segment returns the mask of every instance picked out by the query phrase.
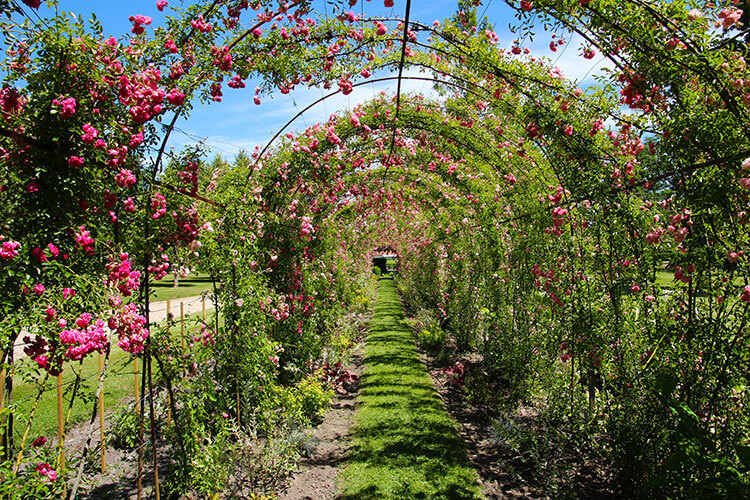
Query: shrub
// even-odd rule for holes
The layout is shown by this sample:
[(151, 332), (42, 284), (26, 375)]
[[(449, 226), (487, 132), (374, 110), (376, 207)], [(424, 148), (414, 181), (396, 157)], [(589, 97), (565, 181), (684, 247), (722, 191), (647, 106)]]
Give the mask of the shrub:
[(353, 301), (352, 308), (352, 312), (359, 314), (367, 313), (370, 309), (371, 305), (371, 299), (369, 296), (362, 294), (358, 294)]
[(446, 344), (447, 336), (444, 330), (437, 326), (434, 326), (430, 329), (421, 329), (418, 334), (417, 339), (421, 347), (432, 355), (437, 355)]
[(282, 424), (297, 428), (304, 427), (319, 423), (333, 395), (333, 391), (325, 387), (319, 379), (318, 372), (308, 376), (293, 386), (289, 387), (276, 386), (272, 390), (272, 403), (281, 410), (278, 421), (270, 422), (272, 428)]
[(135, 410), (134, 406), (128, 406), (119, 413), (115, 415), (108, 431), (107, 442), (116, 449), (125, 450), (135, 449), (138, 445), (138, 435), (139, 415)]
[(329, 388), (324, 387), (318, 376), (313, 375), (304, 379), (295, 387), (302, 415), (305, 420), (310, 423), (316, 423), (321, 420), (333, 396), (333, 391)]

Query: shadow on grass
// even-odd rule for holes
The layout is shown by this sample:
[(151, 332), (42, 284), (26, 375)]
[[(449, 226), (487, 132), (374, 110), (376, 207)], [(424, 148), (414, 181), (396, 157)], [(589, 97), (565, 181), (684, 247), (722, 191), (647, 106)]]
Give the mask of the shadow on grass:
[[(205, 284), (211, 284), (212, 280), (210, 276), (202, 276), (198, 277), (194, 277), (182, 279), (179, 280), (179, 286), (187, 287)], [(168, 276), (161, 280), (151, 282), (150, 287), (155, 289), (166, 288), (174, 288), (174, 283), (169, 274)]]
[(339, 499), (468, 499), (479, 498), (476, 473), (469, 467), (463, 443), (457, 432), (457, 426), (447, 413), (430, 380), (425, 367), (419, 358), (410, 332), (403, 320), (403, 310), (396, 294), (392, 280), (382, 279), (367, 342), (366, 354), (364, 359), (366, 370), (360, 380), (360, 395), (347, 468), (341, 473), (342, 493)]

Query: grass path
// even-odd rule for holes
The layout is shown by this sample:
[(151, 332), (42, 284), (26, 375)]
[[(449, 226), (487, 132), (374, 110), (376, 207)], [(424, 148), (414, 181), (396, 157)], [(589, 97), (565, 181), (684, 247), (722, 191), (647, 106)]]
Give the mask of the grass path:
[(342, 499), (470, 499), (481, 498), (475, 472), (468, 464), (463, 443), (457, 433), (457, 425), (449, 415), (433, 387), (425, 366), (420, 359), (410, 330), (404, 322), (403, 310), (392, 279), (380, 279), (378, 297), (366, 342), (364, 363), (366, 368), (360, 382), (360, 394), (352, 432), (352, 442), (347, 466), (339, 475)]

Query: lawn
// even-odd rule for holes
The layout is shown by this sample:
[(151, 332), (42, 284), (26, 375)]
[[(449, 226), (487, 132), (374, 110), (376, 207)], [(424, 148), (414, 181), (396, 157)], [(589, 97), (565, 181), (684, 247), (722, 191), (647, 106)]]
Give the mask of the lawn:
[(162, 280), (156, 281), (152, 280), (150, 285), (152, 292), (151, 301), (162, 301), (180, 298), (200, 295), (205, 292), (213, 292), (213, 287), (211, 277), (206, 274), (193, 274), (187, 278), (179, 280), (179, 286), (174, 288), (173, 284), (172, 275), (167, 275)]
[(353, 437), (348, 464), (339, 475), (341, 498), (349, 500), (382, 498), (395, 499), (481, 499), (475, 471), (469, 466), (463, 443), (458, 434), (458, 426), (448, 414), (433, 385), (415, 347), (411, 331), (404, 322), (403, 310), (392, 279), (384, 278), (379, 281), (378, 297), (366, 342), (365, 371), (361, 379), (361, 390), (352, 431)]
[[(90, 419), (98, 380), (98, 353), (86, 357), (82, 363), (69, 364), (63, 373), (64, 395), (64, 408), (67, 415), (77, 371), (81, 375), (81, 382), (70, 413), (68, 428)], [(118, 348), (115, 341), (112, 346), (108, 367), (104, 382), (104, 406), (106, 410), (118, 407), (125, 398), (134, 396), (134, 376), (132, 356)], [(44, 435), (51, 440), (57, 436), (57, 404), (56, 377), (50, 377), (45, 384), (45, 391), (39, 401), (27, 440), (33, 440), (40, 435)], [(14, 433), (19, 444), (25, 430), (29, 415), (38, 393), (38, 385), (30, 381), (24, 381), (18, 375), (14, 380), (13, 400), (19, 404), (16, 408)], [(201, 312), (186, 317), (186, 333), (195, 330), (195, 321), (201, 317)], [(206, 309), (206, 319), (211, 323), (214, 319), (214, 309)], [(18, 362), (30, 368), (34, 363), (29, 358), (24, 358)], [(180, 326), (178, 321), (170, 330), (174, 334), (179, 334)], [(139, 361), (139, 371), (144, 365)]]

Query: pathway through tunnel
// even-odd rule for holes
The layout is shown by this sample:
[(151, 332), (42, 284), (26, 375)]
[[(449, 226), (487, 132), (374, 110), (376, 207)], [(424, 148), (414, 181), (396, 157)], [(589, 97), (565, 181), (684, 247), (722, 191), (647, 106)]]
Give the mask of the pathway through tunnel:
[(373, 318), (367, 338), (364, 362), (366, 368), (361, 380), (358, 408), (352, 430), (352, 443), (347, 467), (341, 472), (339, 480), (343, 499), (396, 498), (463, 499), (480, 498), (476, 474), (468, 464), (464, 445), (457, 432), (457, 425), (447, 412), (430, 379), (426, 367), (420, 359), (410, 330), (404, 320), (403, 310), (392, 278), (382, 278), (379, 283)]

